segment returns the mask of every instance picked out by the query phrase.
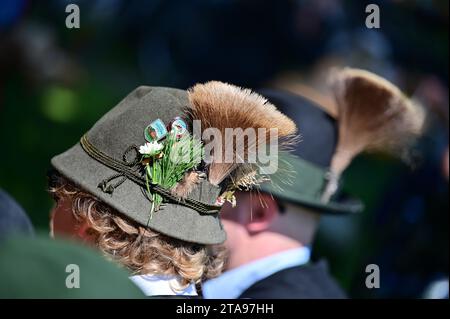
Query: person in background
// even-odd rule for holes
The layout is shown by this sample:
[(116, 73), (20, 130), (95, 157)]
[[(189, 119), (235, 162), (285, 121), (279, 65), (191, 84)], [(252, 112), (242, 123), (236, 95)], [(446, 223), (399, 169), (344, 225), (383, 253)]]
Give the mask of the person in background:
[(277, 90), (264, 90), (260, 93), (296, 122), (302, 137), (302, 142), (295, 146), (294, 156), (280, 153), (279, 163), (288, 163), (291, 171), (298, 173), (288, 182), (276, 181), (278, 172), (272, 178), (272, 184), (261, 184), (261, 193), (238, 193), (236, 209), (228, 206), (223, 209), (221, 217), (228, 236), (226, 244), (229, 254), (226, 270), (220, 277), (205, 282), (203, 289), (205, 298), (320, 298), (344, 298), (345, 294), (330, 275), (325, 261), (313, 262), (310, 258), (314, 237), (322, 214), (354, 214), (362, 211), (363, 205), (359, 200), (351, 198), (341, 191), (340, 177), (356, 155), (365, 150), (389, 150), (393, 145), (384, 141), (396, 141), (395, 151), (408, 147), (421, 132), (424, 118), (420, 108), (412, 103), (394, 86), (378, 76), (362, 70), (344, 69), (333, 75), (331, 80), (338, 110), (339, 122), (333, 118), (320, 106), (301, 96)]
[[(142, 289), (146, 296), (198, 298), (197, 286), (205, 279), (216, 276), (221, 272), (223, 260), (220, 249), (214, 249), (224, 241), (226, 235), (218, 216), (220, 209), (219, 200), (229, 190), (230, 168), (241, 165), (234, 162), (224, 164), (213, 161), (207, 168), (203, 156), (203, 143), (192, 133), (193, 121), (200, 120), (203, 130), (212, 124), (214, 129), (240, 127), (244, 123), (254, 129), (278, 127), (281, 135), (294, 133), (296, 128), (293, 122), (257, 95), (246, 90), (220, 82), (210, 82), (196, 85), (189, 91), (167, 88), (141, 86), (132, 92), (106, 114), (70, 149), (52, 159), (53, 172), (50, 176), (50, 192), (57, 203), (51, 214), (52, 233), (57, 237), (68, 237), (77, 239), (97, 248), (107, 256), (127, 268), (132, 274), (131, 280)], [(254, 121), (247, 121), (250, 113)], [(228, 111), (234, 116), (226, 116)]]

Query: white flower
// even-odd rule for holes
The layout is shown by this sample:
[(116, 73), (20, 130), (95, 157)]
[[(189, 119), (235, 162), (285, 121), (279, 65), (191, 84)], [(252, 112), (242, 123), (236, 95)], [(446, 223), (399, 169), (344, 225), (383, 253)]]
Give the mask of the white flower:
[(139, 150), (139, 154), (140, 153), (144, 155), (149, 155), (151, 156), (156, 154), (163, 149), (163, 145), (157, 142), (158, 141), (154, 141), (150, 143), (148, 142), (144, 145), (140, 146)]

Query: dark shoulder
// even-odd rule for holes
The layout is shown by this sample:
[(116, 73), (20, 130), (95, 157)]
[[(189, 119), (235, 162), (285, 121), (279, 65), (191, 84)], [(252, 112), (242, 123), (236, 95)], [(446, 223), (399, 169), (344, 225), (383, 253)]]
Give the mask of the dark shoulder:
[(272, 299), (337, 299), (346, 298), (346, 295), (331, 276), (328, 270), (328, 266), (324, 260), (319, 262), (301, 266), (294, 267), (282, 270), (254, 284), (241, 294), (240, 298), (265, 299), (263, 298)]

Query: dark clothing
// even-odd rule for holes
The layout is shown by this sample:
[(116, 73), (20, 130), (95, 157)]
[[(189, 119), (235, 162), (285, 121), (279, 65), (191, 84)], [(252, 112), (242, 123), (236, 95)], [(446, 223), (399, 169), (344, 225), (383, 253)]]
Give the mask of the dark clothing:
[(311, 263), (306, 265), (294, 267), (282, 270), (254, 284), (241, 294), (240, 298), (265, 299), (339, 299), (346, 298), (345, 294), (330, 275), (325, 261), (321, 261), (317, 263)]

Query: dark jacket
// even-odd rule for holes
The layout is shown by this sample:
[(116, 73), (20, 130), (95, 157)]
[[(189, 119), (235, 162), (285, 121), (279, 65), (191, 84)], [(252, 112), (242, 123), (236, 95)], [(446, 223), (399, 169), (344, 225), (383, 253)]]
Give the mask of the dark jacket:
[(254, 284), (241, 294), (240, 298), (263, 299), (339, 299), (346, 298), (345, 294), (330, 275), (325, 261), (321, 261), (317, 263), (311, 263), (306, 265), (294, 267), (282, 270)]

